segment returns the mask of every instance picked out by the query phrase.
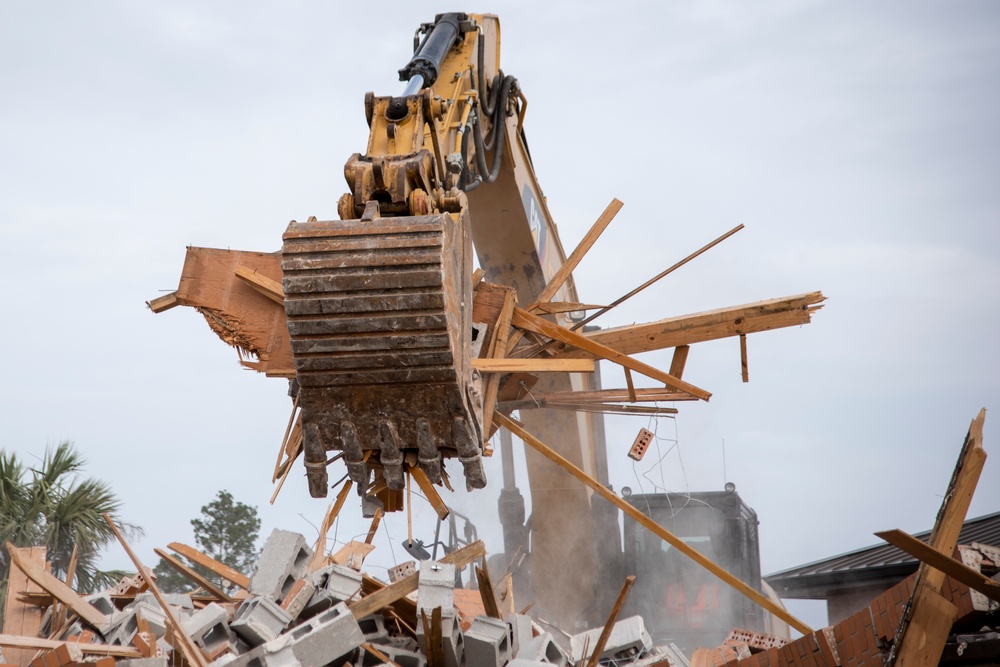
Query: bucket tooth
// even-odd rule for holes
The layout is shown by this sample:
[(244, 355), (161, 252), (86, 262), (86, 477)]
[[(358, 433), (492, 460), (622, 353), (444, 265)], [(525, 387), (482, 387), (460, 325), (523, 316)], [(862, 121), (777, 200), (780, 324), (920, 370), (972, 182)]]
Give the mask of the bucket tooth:
[(343, 445), (344, 458), (350, 479), (363, 488), (367, 486), (369, 479), (369, 470), (364, 460), (364, 454), (353, 423), (349, 421), (342, 421), (341, 426), (341, 437)]
[(441, 464), (442, 456), (434, 440), (429, 421), (424, 418), (418, 418), (416, 422), (416, 427), (418, 451), (418, 461), (420, 468), (424, 471), (431, 483), (438, 484), (442, 483)]
[(381, 449), (380, 461), (383, 467), (383, 472), (387, 485), (390, 489), (399, 490), (404, 489), (404, 481), (402, 465), (404, 458), (400, 446), (400, 439), (395, 424), (387, 420), (382, 420), (379, 426)]

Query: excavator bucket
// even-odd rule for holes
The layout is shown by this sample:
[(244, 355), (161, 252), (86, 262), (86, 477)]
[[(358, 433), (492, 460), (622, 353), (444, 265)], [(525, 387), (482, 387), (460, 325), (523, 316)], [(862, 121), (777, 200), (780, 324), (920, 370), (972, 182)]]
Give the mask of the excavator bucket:
[(471, 244), (466, 213), (403, 217), (377, 217), (359, 220), (292, 222), (283, 236), (282, 261), (284, 302), (302, 413), (304, 458), (312, 497), (326, 497), (328, 451), (342, 451), (350, 477), (364, 490), (381, 484), (396, 490), (404, 488), (404, 464), (418, 464), (433, 483), (442, 480), (442, 457), (457, 456), (463, 465), (468, 489), (486, 486), (482, 462), (482, 405), (480, 377), (471, 367)]

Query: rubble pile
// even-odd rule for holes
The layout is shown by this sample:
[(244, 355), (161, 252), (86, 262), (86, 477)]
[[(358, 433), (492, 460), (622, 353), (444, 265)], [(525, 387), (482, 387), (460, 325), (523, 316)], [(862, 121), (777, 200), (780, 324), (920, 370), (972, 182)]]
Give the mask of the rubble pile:
[[(455, 588), (463, 569), (481, 560), (484, 569), (477, 568), (480, 583), (489, 582), (482, 541), (466, 545), (436, 561), (408, 562), (391, 569), (388, 584), (362, 573), (358, 549), (350, 545), (333, 556), (315, 556), (302, 535), (277, 529), (267, 539), (253, 575), (246, 578), (199, 552), (199, 562), (228, 577), (232, 596), (216, 585), (212, 594), (203, 586), (188, 594), (162, 593), (141, 574), (123, 579), (117, 586), (98, 594), (79, 596), (46, 571), (41, 574), (10, 547), (15, 566), (24, 565), (23, 585), (13, 571), (0, 663), (30, 667), (367, 667), (392, 664), (401, 667), (528, 667), (539, 665), (613, 664), (640, 667), (686, 667), (687, 661), (675, 645), (654, 646), (640, 616), (625, 618), (574, 636), (547, 629), (524, 613), (514, 613), (509, 589), (501, 591), (499, 603), (495, 590)], [(40, 612), (35, 637), (9, 635), (8, 628), (30, 616), (32, 611)], [(199, 576), (189, 570), (193, 582)]]

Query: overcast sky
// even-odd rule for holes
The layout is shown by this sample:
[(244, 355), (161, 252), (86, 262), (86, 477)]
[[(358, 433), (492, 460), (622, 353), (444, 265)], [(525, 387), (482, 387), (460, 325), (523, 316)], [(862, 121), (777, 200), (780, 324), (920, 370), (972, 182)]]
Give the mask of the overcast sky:
[[(270, 473), (290, 407), (285, 384), (244, 370), (192, 309), (151, 315), (144, 302), (176, 287), (187, 245), (273, 251), (289, 219), (335, 218), (344, 161), (367, 145), (363, 93), (396, 94), (416, 26), (445, 10), (494, 11), (503, 23), (502, 67), (518, 78), (530, 103), (525, 124), (536, 169), (568, 252), (614, 196), (626, 205), (575, 275), (583, 301), (607, 303), (741, 222), (747, 229), (598, 322), (611, 326), (820, 290), (830, 299), (809, 326), (749, 336), (750, 384), (742, 385), (736, 339), (694, 346), (684, 378), (714, 393), (710, 404), (681, 404), (679, 418), (654, 424), (660, 449), (635, 468), (625, 454), (643, 420), (615, 419), (608, 427), (613, 484), (647, 492), (720, 489), (727, 478), (759, 513), (765, 574), (878, 542), (872, 531), (896, 527), (916, 533), (931, 526), (968, 424), (981, 407), (1000, 407), (1000, 295), (1000, 6), (992, 2), (500, 2), (488, 8), (421, 3), (103, 2), (0, 3), (0, 268), (4, 372), (0, 378), (0, 445), (31, 461), (61, 439), (73, 439), (89, 460), (88, 473), (110, 482), (124, 503), (123, 516), (147, 530), (138, 550), (153, 565), (152, 547), (191, 539), (189, 520), (223, 487), (261, 510), (265, 533), (278, 526), (313, 537), (326, 503), (308, 498), (304, 479), (292, 478), (272, 508)], [(988, 461), (969, 515), (1000, 511), (999, 415), (988, 413), (985, 434)], [(447, 499), (474, 519), (492, 552), (503, 547), (493, 517), (501, 473), (495, 460), (489, 490)], [(407, 522), (401, 513), (386, 523), (395, 547), (383, 540), (371, 560), (373, 574), (401, 560)], [(367, 530), (353, 500), (337, 528), (340, 541)], [(826, 612), (809, 605), (793, 607), (810, 623), (823, 624)], [(432, 536), (432, 514), (418, 512), (417, 536)], [(113, 547), (106, 564), (125, 565), (125, 555)], [(606, 386), (622, 384), (616, 370), (604, 368)], [(667, 368), (669, 351), (645, 359)]]

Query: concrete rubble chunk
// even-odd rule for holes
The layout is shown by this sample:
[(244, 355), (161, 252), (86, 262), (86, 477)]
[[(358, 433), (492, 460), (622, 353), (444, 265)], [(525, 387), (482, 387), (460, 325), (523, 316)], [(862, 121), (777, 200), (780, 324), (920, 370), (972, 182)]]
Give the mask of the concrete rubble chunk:
[(420, 563), (418, 592), (417, 597), (418, 612), (422, 610), (430, 614), (435, 608), (441, 608), (443, 616), (454, 615), (455, 566), (435, 561), (427, 560)]
[(361, 573), (350, 568), (332, 563), (310, 575), (307, 580), (315, 586), (315, 590), (302, 612), (303, 616), (310, 617), (341, 602), (347, 602), (360, 591), (362, 583), (362, 577)]
[[(401, 667), (426, 667), (427, 663), (427, 659), (422, 654), (415, 652), (389, 646), (380, 646), (376, 648), (384, 655), (390, 659), (391, 663)], [(369, 651), (361, 650), (357, 660), (354, 663), (354, 667), (377, 667), (378, 665), (391, 664), (383, 662)]]
[(314, 584), (307, 577), (298, 580), (293, 586), (289, 594), (286, 596), (281, 605), (284, 610), (290, 615), (293, 620), (299, 618), (303, 611), (315, 592), (316, 588)]
[(537, 661), (516, 658), (508, 663), (507, 662), (507, 667), (548, 667), (548, 663)]
[[(380, 615), (370, 615), (359, 620), (358, 622), (364, 636), (365, 642), (374, 645), (385, 644), (389, 644), (390, 637), (385, 625), (384, 618)], [(413, 648), (416, 648), (415, 643)]]
[(291, 590), (297, 580), (303, 576), (312, 556), (312, 552), (305, 539), (301, 534), (278, 529), (274, 529), (265, 544), (257, 563), (256, 569), (250, 580), (249, 589), (252, 594), (269, 596), (279, 604)]
[[(641, 616), (636, 615), (616, 622), (600, 659), (632, 659), (637, 657), (651, 646), (652, 641), (645, 627), (644, 622)], [(577, 661), (584, 657), (584, 646), (595, 646), (603, 630), (600, 626), (571, 637), (570, 642), (572, 660)]]
[(487, 616), (477, 616), (469, 629), (464, 635), (466, 664), (481, 667), (501, 667), (509, 662), (511, 658), (511, 649), (510, 628), (506, 622)]
[(263, 645), (264, 651), (260, 657), (260, 662), (250, 661), (247, 667), (285, 667), (297, 665), (304, 667), (322, 667), (350, 653), (364, 642), (364, 636), (356, 620), (344, 603), (339, 603), (321, 614)]
[(543, 633), (524, 642), (515, 654), (517, 658), (565, 667), (570, 664), (569, 656), (564, 651), (555, 641), (551, 633)]
[(519, 656), (520, 647), (534, 637), (533, 625), (532, 620), (529, 616), (521, 614), (510, 614), (504, 619), (509, 627), (512, 639), (512, 655)]
[(292, 621), (292, 617), (276, 603), (268, 597), (258, 596), (244, 601), (236, 611), (234, 620), (229, 626), (249, 647), (256, 647), (279, 636)]
[(228, 624), (229, 616), (228, 611), (219, 604), (212, 603), (188, 618), (181, 621), (182, 630), (212, 659), (216, 658), (227, 650), (235, 652), (236, 636), (230, 629)]
[(165, 657), (152, 657), (148, 658), (143, 658), (122, 660), (117, 663), (117, 667), (169, 667), (169, 660)]
[[(442, 614), (441, 623), (442, 639), (445, 667), (458, 667), (462, 664), (465, 651), (465, 640), (458, 620), (454, 611), (447, 615)], [(416, 637), (420, 651), (426, 655), (428, 648), (423, 623), (418, 621), (416, 629)], [(432, 615), (432, 611), (426, 611), (429, 622)]]

